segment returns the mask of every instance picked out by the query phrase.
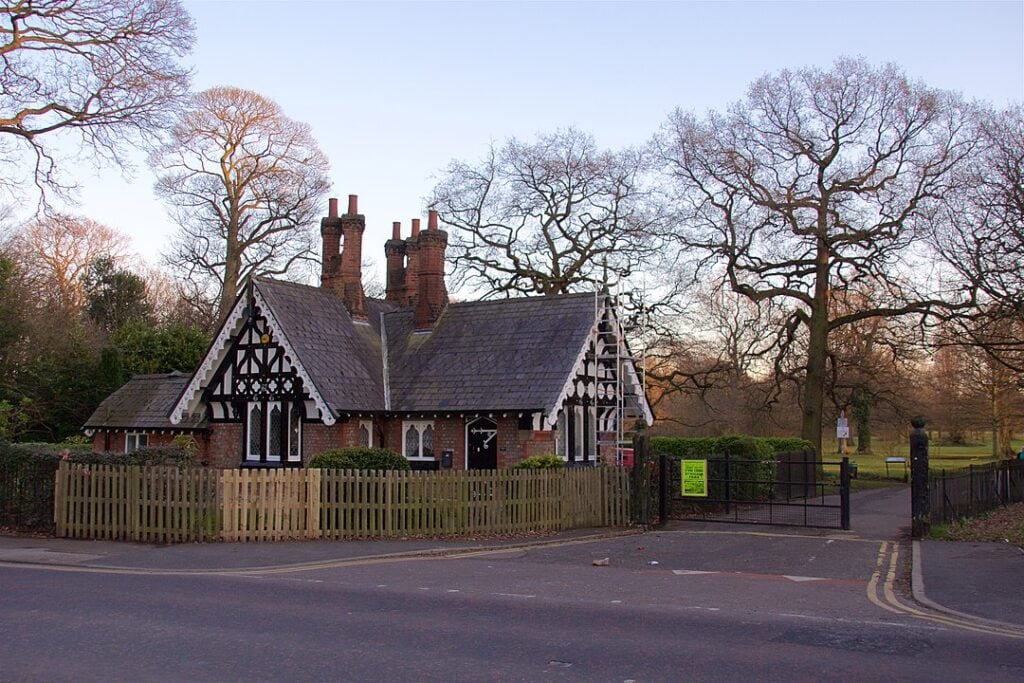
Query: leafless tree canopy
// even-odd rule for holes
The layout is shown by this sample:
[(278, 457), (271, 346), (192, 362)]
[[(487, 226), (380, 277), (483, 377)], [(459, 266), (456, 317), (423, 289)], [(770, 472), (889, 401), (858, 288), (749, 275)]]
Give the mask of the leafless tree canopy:
[(645, 257), (654, 251), (651, 227), (654, 221), (642, 179), (645, 159), (635, 150), (613, 152), (600, 150), (590, 135), (570, 129), (542, 136), (530, 144), (511, 139), (500, 147), (492, 146), (487, 158), (476, 164), (453, 160), (434, 192), (433, 203), (451, 233), (448, 252), (455, 269), (456, 286), (467, 285), (487, 295), (556, 294), (587, 288), (610, 280), (611, 285), (632, 275)]
[[(125, 165), (121, 155), (127, 144), (148, 143), (169, 126), (189, 86), (189, 72), (177, 62), (191, 50), (194, 40), (193, 20), (176, 0), (22, 0), (0, 6), (0, 188), (12, 194), (34, 184), (44, 205), (48, 190), (60, 194), (73, 187), (58, 170), (58, 156), (76, 144), (95, 157)], [(62, 138), (68, 140), (58, 152), (57, 144)]]
[(220, 86), (196, 95), (192, 108), (173, 128), (170, 141), (153, 155), (151, 162), (159, 176), (156, 191), (166, 202), (180, 229), (166, 260), (190, 283), (195, 297), (218, 299), (221, 318), (227, 313), (241, 284), (250, 276), (285, 273), (294, 266), (314, 259), (311, 226), (321, 210), (322, 200), (329, 188), (327, 160), (316, 144), (308, 125), (288, 119), (276, 103), (252, 91)]
[(78, 312), (84, 303), (82, 276), (99, 257), (109, 257), (119, 261), (128, 255), (130, 239), (126, 235), (88, 218), (62, 215), (54, 215), (32, 222), (10, 236), (6, 249), (18, 265), (23, 275), (25, 287), (36, 302), (69, 312)]
[[(932, 308), (967, 298), (962, 293), (943, 291), (935, 281), (909, 279), (928, 233), (926, 217), (956, 177), (954, 172), (975, 146), (967, 124), (971, 113), (954, 95), (911, 82), (894, 66), (876, 69), (859, 60), (838, 60), (831, 70), (806, 69), (763, 76), (751, 86), (746, 99), (731, 106), (725, 114), (711, 113), (703, 120), (678, 110), (670, 117), (656, 146), (675, 182), (679, 211), (681, 245), (699, 258), (699, 273), (710, 267), (724, 267), (731, 288), (754, 301), (773, 301), (787, 310), (779, 350), (784, 355), (796, 344), (803, 345), (802, 437), (820, 445), (829, 333), (844, 326), (875, 317), (928, 313)], [(838, 313), (831, 304), (835, 291), (871, 291), (870, 306)]]
[(978, 127), (979, 149), (959, 175), (955, 190), (947, 195), (935, 217), (936, 242), (945, 261), (953, 267), (958, 275), (981, 293), (981, 305), (974, 315), (961, 317), (956, 323), (960, 334), (945, 336), (945, 343), (981, 346), (996, 360), (1024, 372), (1024, 218), (1024, 108), (1018, 105), (1001, 112), (983, 112)]

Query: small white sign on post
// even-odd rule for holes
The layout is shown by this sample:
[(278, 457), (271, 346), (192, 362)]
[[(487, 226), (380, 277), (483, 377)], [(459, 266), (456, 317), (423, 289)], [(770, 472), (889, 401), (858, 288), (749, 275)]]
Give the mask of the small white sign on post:
[(836, 435), (838, 442), (838, 453), (845, 456), (846, 450), (846, 442), (849, 438), (849, 424), (844, 411), (841, 411), (836, 423)]
[(840, 439), (848, 439), (850, 436), (848, 420), (846, 417), (841, 414), (836, 423), (836, 437)]

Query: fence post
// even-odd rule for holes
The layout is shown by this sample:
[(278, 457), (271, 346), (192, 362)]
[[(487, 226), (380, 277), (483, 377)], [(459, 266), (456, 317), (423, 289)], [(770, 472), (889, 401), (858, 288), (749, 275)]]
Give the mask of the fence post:
[(843, 530), (850, 530), (851, 526), (850, 521), (850, 468), (848, 456), (843, 456), (841, 463), (840, 480), (841, 526)]
[(669, 466), (669, 460), (667, 455), (663, 454), (659, 456), (659, 525), (663, 526), (668, 522), (669, 500), (671, 472)]
[(921, 417), (916, 417), (911, 420), (913, 429), (909, 438), (911, 464), (912, 532), (913, 538), (920, 538), (929, 532), (930, 525), (930, 502), (928, 488), (928, 436), (924, 430), (925, 420)]
[(633, 523), (646, 524), (650, 523), (650, 509), (649, 502), (651, 494), (649, 480), (650, 473), (649, 466), (649, 440), (644, 430), (640, 429), (633, 440), (634, 462), (631, 473), (632, 487), (631, 514)]
[(321, 476), (323, 471), (319, 468), (306, 468), (307, 477), (306, 487), (307, 507), (306, 515), (307, 519), (306, 528), (306, 537), (312, 539), (319, 539), (321, 535), (321, 487), (322, 483)]
[(65, 500), (65, 495), (67, 475), (67, 464), (62, 461), (59, 462), (55, 477), (54, 504), (54, 511), (55, 533), (57, 537), (63, 537), (65, 532), (66, 507)]
[(727, 515), (731, 512), (731, 489), (732, 485), (731, 478), (730, 455), (727, 450), (724, 455), (724, 482), (725, 488), (724, 492), (725, 504), (725, 511)]

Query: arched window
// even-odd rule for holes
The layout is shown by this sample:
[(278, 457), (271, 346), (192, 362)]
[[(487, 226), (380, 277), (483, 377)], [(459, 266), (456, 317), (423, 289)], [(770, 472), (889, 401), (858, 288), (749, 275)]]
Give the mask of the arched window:
[(247, 456), (249, 460), (261, 460), (264, 448), (264, 428), (262, 407), (262, 403), (254, 402), (249, 405), (248, 417), (247, 421), (248, 441), (249, 446)]
[(434, 430), (433, 423), (428, 421), (408, 421), (404, 423), (403, 455), (409, 460), (432, 460), (434, 456)]
[(267, 449), (267, 459), (270, 461), (280, 461), (282, 455), (283, 439), (283, 417), (280, 403), (274, 402), (269, 405)]

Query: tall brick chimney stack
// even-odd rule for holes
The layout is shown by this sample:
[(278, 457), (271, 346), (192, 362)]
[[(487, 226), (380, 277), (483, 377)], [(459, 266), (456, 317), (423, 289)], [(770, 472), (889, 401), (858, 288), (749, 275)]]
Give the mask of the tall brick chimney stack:
[(340, 291), (343, 303), (353, 320), (367, 320), (364, 291), (362, 286), (361, 265), (361, 256), (362, 236), (365, 229), (365, 216), (358, 213), (358, 195), (348, 195), (348, 211), (340, 217), (342, 237), (344, 241), (341, 256), (340, 279)]
[(386, 267), (386, 289), (385, 300), (400, 305), (405, 305), (407, 295), (406, 290), (406, 268), (405, 264), (406, 248), (406, 243), (401, 237), (401, 222), (393, 222), (393, 231), (392, 238), (385, 243)]
[(330, 197), (328, 216), (321, 219), (322, 251), (322, 267), (321, 288), (339, 291), (339, 281), (341, 265), (340, 243), (342, 231), (342, 222), (338, 215), (338, 200)]
[(405, 240), (406, 246), (406, 260), (405, 289), (404, 306), (415, 307), (418, 299), (419, 291), (419, 277), (420, 267), (419, 250), (420, 218), (413, 218), (411, 222), (411, 236)]
[(448, 302), (448, 298), (444, 276), (445, 254), (448, 236), (446, 232), (438, 229), (438, 211), (430, 210), (428, 214), (428, 230), (419, 234), (418, 245), (418, 296), (414, 316), (414, 330), (419, 331), (430, 330), (442, 314)]

